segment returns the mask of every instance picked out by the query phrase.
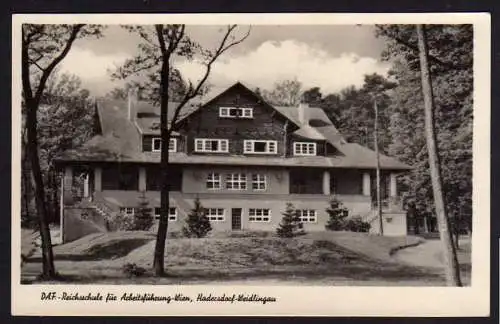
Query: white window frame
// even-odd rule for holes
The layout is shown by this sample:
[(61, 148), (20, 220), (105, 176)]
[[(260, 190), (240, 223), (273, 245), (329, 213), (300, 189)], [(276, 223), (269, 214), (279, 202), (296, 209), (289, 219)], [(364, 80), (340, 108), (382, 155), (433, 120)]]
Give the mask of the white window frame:
[(226, 189), (229, 190), (247, 190), (247, 175), (244, 173), (229, 173), (231, 174), (226, 174), (225, 181)]
[(225, 209), (223, 208), (213, 207), (209, 208), (211, 207), (204, 209), (205, 215), (211, 222), (216, 221), (214, 222), (225, 221)]
[[(276, 140), (244, 140), (244, 154), (277, 154), (277, 150), (278, 144)], [(267, 149), (263, 152), (256, 152), (255, 149), (255, 143), (265, 143)], [(270, 149), (272, 147), (275, 149)]]
[[(168, 221), (177, 221), (178, 212), (176, 207), (169, 207), (169, 210)], [(154, 213), (155, 219), (159, 219), (160, 217), (160, 207), (155, 207), (154, 209)], [(174, 213), (171, 213), (173, 209)]]
[[(211, 172), (207, 174), (206, 186), (207, 190), (220, 190), (222, 187), (222, 181), (221, 174), (216, 172)], [(211, 183), (212, 183), (212, 188), (209, 188), (208, 184)], [(214, 185), (218, 184), (217, 185), (217, 186)]]
[[(153, 137), (152, 140), (152, 152), (161, 152), (161, 137)], [(169, 152), (177, 152), (177, 138), (170, 138), (169, 141)], [(160, 149), (155, 149), (155, 142), (158, 141), (159, 141), (160, 144), (159, 145)]]
[(135, 214), (135, 208), (131, 207), (120, 207), (120, 213), (122, 213), (128, 216), (134, 216)]
[[(267, 176), (264, 174), (252, 174), (252, 190), (255, 191), (266, 191), (267, 189)], [(257, 188), (254, 187), (256, 186)], [(262, 186), (263, 184), (263, 188)]]
[(267, 208), (249, 208), (248, 213), (248, 218), (249, 222), (270, 222), (271, 220), (271, 209)]
[(294, 142), (294, 155), (301, 156), (316, 156), (317, 154), (317, 143), (313, 142)]
[[(219, 107), (219, 117), (224, 118), (241, 118), (252, 119), (253, 117), (253, 108), (249, 107)], [(230, 113), (233, 111), (238, 111), (234, 114)]]
[(301, 222), (306, 223), (317, 223), (317, 211), (313, 209), (299, 209), (298, 212)]
[[(212, 153), (228, 153), (229, 151), (229, 140), (227, 139), (214, 139), (200, 138), (196, 138), (195, 141), (195, 152)], [(210, 148), (211, 144), (206, 144), (208, 143), (215, 142), (213, 141), (217, 141), (218, 150), (211, 150)], [(223, 145), (224, 143), (225, 147), (225, 150), (220, 149)]]

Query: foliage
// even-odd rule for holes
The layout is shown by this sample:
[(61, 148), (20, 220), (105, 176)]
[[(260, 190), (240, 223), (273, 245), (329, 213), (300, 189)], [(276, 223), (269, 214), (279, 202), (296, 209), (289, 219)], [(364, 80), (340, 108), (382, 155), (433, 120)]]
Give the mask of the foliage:
[(143, 192), (139, 198), (138, 206), (135, 210), (134, 217), (134, 230), (148, 231), (153, 225), (154, 219), (152, 213), (152, 208), (148, 206), (150, 205), (145, 195), (145, 192)]
[(197, 197), (194, 202), (194, 206), (188, 215), (186, 222), (186, 226), (183, 227), (183, 233), (185, 237), (190, 237), (201, 238), (207, 236), (212, 229), (211, 224), (208, 218), (206, 217), (205, 210), (201, 204), (200, 200)]
[(282, 214), (283, 216), (278, 228), (277, 228), (276, 232), (279, 237), (286, 238), (290, 238), (305, 234), (301, 220), (299, 215), (299, 211), (290, 203), (287, 203), (285, 211)]
[(146, 269), (142, 267), (138, 266), (134, 263), (127, 263), (123, 265), (122, 269), (123, 273), (127, 275), (127, 277), (131, 278), (134, 277), (139, 277), (143, 276), (146, 272)]
[(273, 105), (284, 106), (298, 106), (301, 100), (302, 92), (302, 83), (295, 78), (291, 80), (283, 80), (275, 83), (274, 87), (271, 91), (265, 90), (262, 91), (262, 95), (264, 99), (268, 102)]
[(116, 213), (111, 213), (107, 215), (106, 219), (107, 229), (110, 231), (133, 231), (135, 226), (135, 219), (129, 215), (123, 212), (118, 212)]
[(371, 225), (367, 222), (363, 221), (361, 217), (359, 216), (355, 216), (350, 218), (346, 221), (344, 226), (345, 230), (353, 232), (369, 232)]
[(334, 197), (329, 201), (329, 206), (326, 210), (329, 217), (328, 221), (325, 225), (325, 229), (333, 231), (340, 231), (346, 229), (346, 220), (348, 216), (348, 209), (344, 207), (340, 201), (339, 201)]
[[(433, 86), (435, 109), (435, 127), (446, 205), (453, 222), (460, 223), (459, 227), (471, 229), (472, 203), (472, 132), (473, 74), (472, 66), (473, 52), (473, 30), (471, 25), (427, 25), (427, 35), (430, 57), (429, 61)], [(424, 114), (415, 30), (413, 26), (397, 25), (377, 26), (377, 33), (387, 41), (384, 57), (394, 62), (390, 74), (398, 85), (391, 93), (391, 103), (389, 109), (391, 113), (389, 131), (393, 135), (388, 152), (414, 167), (410, 172), (400, 177), (402, 190), (406, 192), (405, 199), (406, 206), (415, 206), (416, 217), (434, 215), (433, 195), (430, 179), (427, 149), (424, 133)]]

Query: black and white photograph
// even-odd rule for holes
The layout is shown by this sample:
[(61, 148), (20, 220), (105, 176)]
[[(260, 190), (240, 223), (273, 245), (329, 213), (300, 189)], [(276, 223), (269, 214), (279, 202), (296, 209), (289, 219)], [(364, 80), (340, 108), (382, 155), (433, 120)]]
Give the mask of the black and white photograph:
[[(13, 100), (13, 216), (13, 284), (18, 303), (30, 293), (35, 309), (79, 307), (89, 315), (93, 306), (130, 312), (131, 305), (156, 307), (155, 313), (188, 303), (208, 308), (213, 304), (220, 314), (236, 303), (270, 312), (292, 294), (307, 301), (295, 310), (318, 309), (322, 294), (335, 294), (334, 300), (361, 295), (360, 309), (368, 299), (393, 294), (382, 308), (419, 315), (417, 303), (400, 297), (421, 298), (433, 313), (431, 296), (410, 289), (434, 288), (437, 298), (468, 296), (481, 290), (485, 294), (475, 301), (486, 305), (465, 307), (461, 311), (480, 312), (489, 306), (489, 53), (489, 36), (489, 16), (410, 15), (412, 19), (391, 21), (380, 14), (347, 17), (299, 14), (294, 18), (260, 19), (255, 15), (225, 15), (219, 19), (205, 15), (170, 17), (139, 15), (51, 15), (18, 15), (13, 21)], [(401, 287), (399, 296), (388, 288)], [(364, 295), (365, 287), (378, 288)]]

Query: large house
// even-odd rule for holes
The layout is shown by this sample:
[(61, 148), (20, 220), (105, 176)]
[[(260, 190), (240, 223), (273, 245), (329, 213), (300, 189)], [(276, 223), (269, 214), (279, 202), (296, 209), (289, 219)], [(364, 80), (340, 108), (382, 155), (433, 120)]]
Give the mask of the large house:
[[(174, 131), (168, 148), (169, 152), (171, 182), (169, 222), (169, 231), (180, 231), (195, 198), (199, 198), (214, 229), (224, 231), (259, 230), (274, 231), (281, 220), (287, 202), (299, 209), (306, 231), (322, 231), (328, 218), (325, 210), (333, 194), (350, 210), (350, 215), (359, 216), (371, 224), (373, 233), (379, 231), (378, 219), (374, 203), (376, 159), (375, 152), (358, 144), (346, 142), (322, 109), (301, 104), (297, 107), (272, 106), (260, 96), (238, 82), (210, 100), (184, 107), (177, 122), (171, 125)], [(160, 200), (160, 178), (159, 167), (161, 147), (159, 122), (159, 108), (131, 97), (127, 100), (104, 100), (96, 102), (96, 136), (80, 148), (67, 151), (58, 159), (58, 165), (64, 172), (61, 194), (61, 218), (64, 241), (69, 241), (91, 232), (106, 230), (106, 214), (119, 213), (133, 215), (141, 195), (145, 195), (155, 214), (159, 214)], [(410, 167), (392, 157), (380, 155), (384, 235), (406, 235), (406, 214), (399, 203), (396, 176)], [(169, 114), (175, 109), (176, 103), (170, 103)]]

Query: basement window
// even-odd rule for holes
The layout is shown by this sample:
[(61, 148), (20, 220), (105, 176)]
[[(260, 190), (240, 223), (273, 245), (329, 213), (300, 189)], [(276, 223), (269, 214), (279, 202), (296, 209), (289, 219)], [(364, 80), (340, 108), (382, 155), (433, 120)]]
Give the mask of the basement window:
[(298, 210), (301, 222), (308, 223), (313, 223), (317, 222), (317, 215), (316, 210), (310, 209), (304, 209), (302, 210)]
[(269, 209), (254, 208), (250, 208), (248, 214), (250, 223), (251, 222), (269, 222), (271, 219), (271, 210)]
[(206, 208), (204, 209), (205, 213), (205, 216), (211, 221), (224, 221), (225, 217), (225, 213), (223, 208)]

